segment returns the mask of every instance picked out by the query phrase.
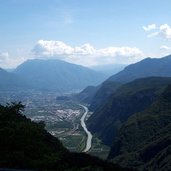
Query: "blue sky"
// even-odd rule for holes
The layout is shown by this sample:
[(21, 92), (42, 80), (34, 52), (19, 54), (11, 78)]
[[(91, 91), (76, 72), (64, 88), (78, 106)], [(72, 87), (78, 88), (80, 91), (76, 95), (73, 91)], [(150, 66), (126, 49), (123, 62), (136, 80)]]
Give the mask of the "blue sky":
[[(170, 21), (171, 12), (170, 8), (171, 4), (171, 0), (145, 0), (141, 1), (135, 0), (0, 0), (0, 67), (8, 68), (16, 66), (25, 60), (32, 58), (57, 58), (87, 66), (111, 63), (130, 63), (138, 61), (147, 56), (157, 57), (171, 53), (171, 45), (170, 41), (171, 37), (171, 19)], [(147, 29), (143, 29), (144, 25)]]

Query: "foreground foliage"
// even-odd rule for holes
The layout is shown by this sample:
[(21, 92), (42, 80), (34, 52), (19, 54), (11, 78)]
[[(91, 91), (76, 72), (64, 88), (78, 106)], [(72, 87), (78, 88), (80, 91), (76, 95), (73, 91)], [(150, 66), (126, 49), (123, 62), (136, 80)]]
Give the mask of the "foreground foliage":
[(37, 170), (47, 170), (51, 171), (55, 170), (62, 171), (73, 171), (81, 170), (88, 171), (104, 171), (102, 170), (111, 171), (120, 171), (124, 170), (117, 166), (107, 162), (99, 159), (95, 157), (92, 157), (86, 154), (71, 153), (67, 150), (66, 150), (58, 139), (50, 135), (44, 128), (44, 123), (35, 123), (28, 119), (22, 114), (24, 107), (21, 103), (12, 103), (5, 106), (0, 105), (0, 168), (26, 169)]

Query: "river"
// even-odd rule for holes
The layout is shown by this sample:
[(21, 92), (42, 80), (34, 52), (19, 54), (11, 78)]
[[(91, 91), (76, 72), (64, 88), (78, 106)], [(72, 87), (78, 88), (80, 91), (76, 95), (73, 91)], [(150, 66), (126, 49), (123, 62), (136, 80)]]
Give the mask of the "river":
[(86, 133), (87, 135), (87, 139), (85, 149), (84, 148), (83, 152), (87, 152), (91, 149), (92, 143), (92, 135), (90, 131), (89, 132), (86, 126), (85, 121), (86, 116), (88, 113), (88, 108), (86, 106), (82, 105), (79, 105), (84, 108), (85, 111), (83, 115), (80, 120), (81, 120), (81, 125)]

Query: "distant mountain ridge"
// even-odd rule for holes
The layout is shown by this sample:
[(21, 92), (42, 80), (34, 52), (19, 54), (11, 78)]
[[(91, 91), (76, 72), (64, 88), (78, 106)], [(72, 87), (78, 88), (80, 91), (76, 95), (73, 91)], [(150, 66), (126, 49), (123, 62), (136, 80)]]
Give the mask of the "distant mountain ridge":
[(141, 61), (134, 64), (132, 64), (126, 67), (125, 68), (124, 70), (112, 76), (107, 80), (111, 81), (116, 82), (121, 82), (123, 83), (131, 81), (136, 79), (139, 78), (154, 76), (167, 77), (171, 76), (171, 55), (161, 58), (147, 58)]
[(109, 77), (110, 76), (111, 76), (119, 72), (124, 69), (127, 65), (125, 64), (107, 64), (105, 65), (101, 65), (90, 67), (94, 70), (100, 72), (104, 74)]
[(80, 90), (84, 88), (89, 85), (96, 85), (101, 83), (106, 77), (102, 74), (85, 67), (78, 65), (72, 64), (64, 61), (58, 60), (44, 60), (37, 59), (33, 60), (29, 60), (23, 63), (14, 70), (14, 73), (18, 75), (26, 80), (31, 83), (32, 87), (39, 90), (53, 90), (61, 92), (65, 91)]
[(114, 93), (117, 88), (121, 85), (128, 82), (132, 81), (136, 79), (148, 77), (154, 77), (152, 76), (161, 77), (171, 77), (171, 55), (161, 58), (147, 58), (141, 61), (134, 64), (128, 65), (130, 66), (125, 67), (125, 69), (114, 75), (110, 77), (100, 85), (98, 91), (97, 89), (95, 95), (91, 99), (90, 104), (91, 102), (90, 109), (94, 111), (103, 104), (112, 93)]

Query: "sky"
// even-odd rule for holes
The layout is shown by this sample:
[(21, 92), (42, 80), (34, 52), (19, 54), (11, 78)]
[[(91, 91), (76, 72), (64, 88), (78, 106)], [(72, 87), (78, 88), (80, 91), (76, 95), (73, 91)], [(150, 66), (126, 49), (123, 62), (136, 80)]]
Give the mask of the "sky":
[(116, 63), (130, 64), (141, 60), (147, 57), (162, 57), (171, 53), (171, 22), (170, 18), (171, 14), (171, 0), (145, 0), (141, 1), (135, 0), (0, 0), (0, 67), (5, 68), (14, 68), (23, 62), (29, 59), (33, 59), (37, 58), (42, 59), (57, 59), (64, 60), (69, 62), (86, 66), (91, 66)]

